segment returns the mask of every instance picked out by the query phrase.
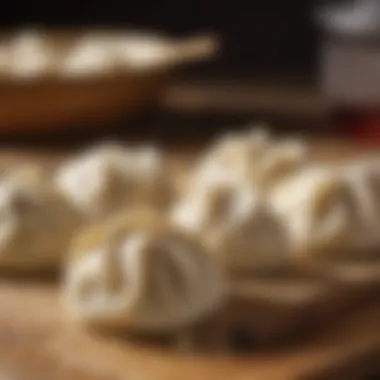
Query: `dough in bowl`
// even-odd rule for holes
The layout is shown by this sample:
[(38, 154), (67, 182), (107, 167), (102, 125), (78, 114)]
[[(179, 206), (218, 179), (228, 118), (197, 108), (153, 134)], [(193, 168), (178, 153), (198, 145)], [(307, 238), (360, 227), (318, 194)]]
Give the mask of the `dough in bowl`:
[(171, 188), (165, 160), (162, 153), (158, 149), (149, 147), (128, 148), (115, 144), (105, 144), (101, 146), (97, 146), (70, 160), (57, 169), (55, 180), (56, 184), (68, 197), (73, 203), (77, 209), (90, 219), (102, 218), (118, 212), (125, 207), (135, 206), (138, 202), (154, 207), (164, 206), (170, 200)]
[(83, 324), (103, 329), (121, 329), (143, 333), (154, 334), (166, 333), (189, 326), (207, 317), (218, 309), (224, 301), (225, 290), (224, 281), (220, 271), (197, 240), (149, 212), (139, 210), (118, 218), (105, 224), (90, 228), (82, 234), (74, 245), (71, 259), (68, 264), (63, 290), (68, 311), (74, 320)]
[(66, 253), (73, 234), (80, 224), (80, 219), (76, 211), (70, 206), (65, 197), (61, 194), (44, 178), (37, 168), (18, 169), (9, 174), (5, 174), (0, 180), (0, 213), (1, 217), (0, 230), (0, 268), (27, 271), (49, 269), (58, 266)]

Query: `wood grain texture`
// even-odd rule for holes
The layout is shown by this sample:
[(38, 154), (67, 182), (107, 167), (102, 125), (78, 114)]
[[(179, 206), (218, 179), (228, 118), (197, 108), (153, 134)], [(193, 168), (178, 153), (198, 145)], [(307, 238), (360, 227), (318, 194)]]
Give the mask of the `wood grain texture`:
[[(199, 379), (226, 380), (280, 380), (307, 379), (358, 380), (371, 371), (379, 370), (380, 356), (380, 306), (379, 302), (349, 315), (343, 320), (329, 326), (310, 341), (276, 350), (258, 350), (249, 354), (238, 356), (224, 354), (204, 355), (192, 355), (155, 347), (132, 344), (122, 339), (101, 337), (78, 329), (70, 323), (63, 312), (57, 283), (53, 281), (38, 281), (9, 279), (1, 278), (0, 286), (0, 379), (19, 380), (119, 380), (163, 380), (170, 379), (195, 380)], [(323, 141), (313, 144), (313, 156), (323, 160), (345, 160), (356, 155), (370, 152), (369, 148), (356, 146), (350, 142), (340, 143)], [(0, 169), (15, 164), (21, 164), (28, 160), (34, 160), (53, 165), (64, 152), (15, 151), (10, 149), (0, 154)], [(195, 147), (182, 151), (181, 155), (174, 153), (173, 167), (185, 166)], [(371, 152), (379, 149), (372, 147)]]
[(297, 347), (293, 347), (281, 352), (256, 352), (246, 356), (236, 357), (223, 355), (210, 357), (186, 355), (152, 347), (145, 347), (134, 345), (122, 340), (101, 338), (76, 329), (64, 319), (56, 287), (48, 284), (14, 283), (2, 280), (0, 287), (0, 376), (11, 379), (33, 379), (46, 380), (54, 378), (63, 379), (164, 379), (179, 378), (187, 380), (210, 378), (224, 380), (258, 379), (277, 380), (306, 378), (332, 372), (334, 380), (338, 379), (339, 369), (344, 373), (345, 366), (355, 364), (355, 372), (368, 370), (366, 360), (377, 353), (380, 361), (380, 305), (355, 316), (337, 326), (333, 326), (324, 334), (310, 343)]

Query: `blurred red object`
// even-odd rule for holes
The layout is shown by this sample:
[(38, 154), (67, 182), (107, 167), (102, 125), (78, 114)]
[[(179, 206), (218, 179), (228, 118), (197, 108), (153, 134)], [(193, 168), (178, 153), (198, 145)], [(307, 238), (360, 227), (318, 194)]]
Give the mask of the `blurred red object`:
[(354, 107), (350, 107), (349, 109), (344, 109), (335, 110), (334, 113), (333, 123), (338, 127), (339, 132), (343, 135), (355, 138), (367, 143), (380, 144), (380, 110), (364, 109), (359, 110)]
[(364, 139), (369, 142), (380, 143), (380, 113), (376, 113), (374, 114), (367, 114), (363, 115), (362, 120), (359, 120), (358, 124), (354, 127), (354, 131), (355, 135), (359, 137)]

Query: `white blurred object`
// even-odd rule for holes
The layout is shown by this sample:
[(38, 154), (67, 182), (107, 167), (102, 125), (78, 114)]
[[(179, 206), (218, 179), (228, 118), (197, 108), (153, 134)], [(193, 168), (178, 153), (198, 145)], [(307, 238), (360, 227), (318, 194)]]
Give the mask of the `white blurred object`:
[(165, 40), (158, 36), (132, 35), (126, 36), (121, 36), (115, 39), (113, 46), (114, 50), (113, 52), (117, 61), (121, 66), (128, 67), (141, 68), (143, 69), (151, 66), (158, 62), (160, 62), (170, 54), (170, 49)]
[(194, 37), (187, 40), (178, 41), (173, 41), (155, 34), (150, 35), (140, 34), (105, 34), (85, 35), (69, 52), (67, 58), (64, 60), (60, 71), (64, 76), (73, 77), (88, 76), (113, 73), (127, 71), (131, 69), (136, 70), (145, 70), (155, 68), (163, 68), (186, 61), (196, 60), (200, 58), (213, 54), (217, 48), (218, 44), (215, 37), (209, 36)]
[(203, 35), (177, 41), (171, 41), (158, 35), (154, 36), (138, 35), (129, 35), (131, 36), (120, 37), (115, 40), (115, 56), (122, 67), (143, 70), (155, 67), (160, 68), (169, 65), (178, 64), (182, 62), (187, 62), (215, 54), (218, 49), (219, 42), (215, 36), (209, 35)]
[(31, 79), (51, 73), (55, 70), (53, 53), (47, 44), (45, 37), (41, 32), (31, 30), (33, 31), (26, 31), (19, 34), (10, 43), (8, 51), (10, 56), (10, 72), (16, 79)]
[(60, 69), (60, 73), (65, 77), (89, 77), (98, 75), (107, 74), (115, 70), (116, 66), (114, 57), (113, 40), (111, 37), (94, 35), (96, 36), (84, 36), (75, 44), (61, 64)]

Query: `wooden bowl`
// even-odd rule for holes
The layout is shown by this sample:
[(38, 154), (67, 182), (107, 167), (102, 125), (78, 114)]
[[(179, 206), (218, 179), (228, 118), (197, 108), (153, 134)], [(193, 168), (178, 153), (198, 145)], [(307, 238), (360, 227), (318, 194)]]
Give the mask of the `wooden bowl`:
[[(195, 37), (186, 39), (176, 40), (151, 34), (147, 34), (142, 37), (149, 41), (153, 48), (161, 47), (163, 52), (141, 68), (138, 64), (124, 67), (104, 75), (62, 76), (59, 72), (55, 71), (35, 76), (31, 78), (20, 77), (0, 72), (0, 133), (12, 133), (48, 130), (52, 128), (73, 128), (89, 126), (104, 123), (114, 118), (131, 116), (153, 101), (159, 95), (173, 70), (187, 63), (204, 59), (211, 56), (216, 52), (217, 44), (215, 38), (208, 36)], [(128, 37), (128, 32), (93, 31), (89, 32), (56, 31), (44, 34), (45, 41), (49, 42), (51, 48), (61, 47), (60, 61), (84, 35), (88, 36), (105, 34), (115, 36), (119, 38)], [(9, 40), (9, 35), (0, 38), (0, 50)]]

